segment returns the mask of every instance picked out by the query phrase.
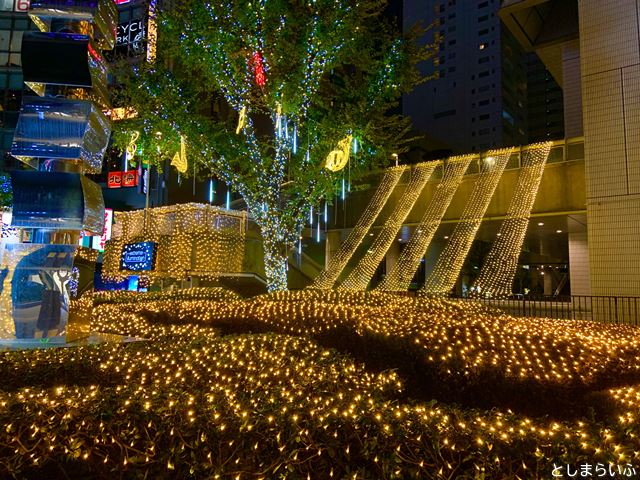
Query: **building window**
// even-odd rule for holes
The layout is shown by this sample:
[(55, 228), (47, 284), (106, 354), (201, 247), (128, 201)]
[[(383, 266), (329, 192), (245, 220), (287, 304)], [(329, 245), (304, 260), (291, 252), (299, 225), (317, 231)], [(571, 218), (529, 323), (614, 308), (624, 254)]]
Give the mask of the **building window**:
[(448, 110), (446, 111), (435, 113), (433, 116), (434, 119), (437, 119), (455, 115), (457, 110), (453, 109), (452, 110)]
[(478, 77), (481, 78), (486, 77), (490, 75), (490, 72), (488, 71), (483, 71), (478, 74)]
[(483, 29), (478, 32), (479, 37), (480, 36), (485, 35), (489, 33), (489, 30), (487, 29)]
[(490, 58), (489, 56), (485, 56), (478, 59), (478, 63), (481, 64), (489, 62)]
[(480, 23), (484, 21), (488, 20), (489, 16), (488, 15), (484, 15), (478, 18), (478, 23)]
[(478, 48), (480, 49), (478, 50), (483, 50), (487, 48), (488, 48), (488, 44), (486, 43), (480, 43)]

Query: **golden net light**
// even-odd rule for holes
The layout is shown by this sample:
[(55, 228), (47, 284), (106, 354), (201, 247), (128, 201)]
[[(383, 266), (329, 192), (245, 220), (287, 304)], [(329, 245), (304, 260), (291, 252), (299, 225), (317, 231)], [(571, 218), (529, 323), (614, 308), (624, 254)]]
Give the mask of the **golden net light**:
[(519, 173), (518, 182), (508, 210), (507, 217), (501, 224), (496, 240), (493, 245), (471, 290), (474, 296), (487, 297), (502, 297), (511, 295), (513, 280), (515, 276), (522, 245), (524, 241), (529, 220), (552, 144), (551, 141), (530, 146), (522, 154), (522, 166)]
[(455, 283), (487, 209), (514, 147), (488, 152), (482, 161), (481, 170), (471, 195), (451, 238), (440, 255), (433, 270), (420, 290), (420, 294), (437, 295), (447, 294), (451, 290)]
[(419, 224), (413, 233), (409, 241), (401, 253), (394, 267), (385, 277), (376, 289), (387, 291), (400, 291), (407, 290), (425, 254), (442, 219), (472, 160), (479, 158), (476, 154), (462, 156), (450, 157), (445, 163), (443, 176)]
[(439, 162), (429, 162), (417, 165), (412, 170), (409, 182), (402, 196), (367, 252), (360, 260), (358, 264), (341, 285), (340, 288), (345, 289), (364, 290), (367, 286), (380, 263), (393, 243), (404, 221), (411, 211)]
[(191, 275), (203, 278), (214, 278), (224, 273), (234, 273), (241, 272), (245, 246), (246, 212), (232, 211), (208, 205), (196, 204), (185, 204), (149, 209), (130, 212), (115, 212), (112, 239), (107, 243), (104, 255), (103, 276), (110, 279), (119, 280), (137, 272), (120, 271), (120, 259), (123, 247), (128, 244), (145, 241), (155, 242), (157, 246), (157, 257), (155, 269), (144, 273), (152, 278), (170, 278), (181, 279)]
[(312, 284), (312, 288), (324, 289), (328, 289), (332, 288), (337, 279), (371, 227), (395, 188), (406, 168), (405, 166), (391, 168), (386, 170), (378, 187), (371, 200), (355, 226), (351, 231), (345, 241), (337, 252), (333, 255), (328, 263)]

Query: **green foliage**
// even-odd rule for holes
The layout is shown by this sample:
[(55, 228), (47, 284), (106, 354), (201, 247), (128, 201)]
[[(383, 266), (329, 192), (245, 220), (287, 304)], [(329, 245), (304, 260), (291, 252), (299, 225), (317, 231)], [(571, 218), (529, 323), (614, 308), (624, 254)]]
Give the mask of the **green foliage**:
[[(187, 0), (158, 15), (158, 61), (120, 69), (118, 75), (124, 85), (117, 93), (117, 103), (131, 105), (140, 113), (138, 118), (116, 124), (115, 141), (124, 149), (135, 130), (142, 132), (138, 144), (142, 159), (158, 164), (179, 150), (181, 134), (186, 140), (190, 165), (188, 175), (195, 170), (217, 175), (241, 194), (264, 233), (280, 246), (292, 245), (311, 207), (325, 199), (330, 202), (345, 172), (331, 173), (324, 166), (326, 157), (348, 133), (357, 138), (361, 148), (349, 166), (352, 179), (368, 169), (384, 165), (392, 152), (403, 152), (410, 126), (408, 120), (388, 113), (396, 104), (401, 95), (422, 80), (416, 65), (434, 54), (433, 46), (419, 47), (415, 40), (424, 32), (418, 27), (401, 39), (382, 14), (386, 1), (376, 0), (354, 2), (306, 1), (206, 2)], [(257, 63), (264, 68), (265, 82), (262, 87), (255, 79)], [(241, 110), (247, 111), (246, 125), (236, 134)], [(293, 147), (294, 127), (297, 147)]]

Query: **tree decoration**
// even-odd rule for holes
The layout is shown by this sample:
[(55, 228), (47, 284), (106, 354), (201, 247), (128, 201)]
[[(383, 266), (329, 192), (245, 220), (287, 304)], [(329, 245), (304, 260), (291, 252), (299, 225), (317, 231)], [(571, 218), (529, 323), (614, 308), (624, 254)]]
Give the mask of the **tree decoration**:
[(237, 126), (236, 130), (236, 134), (240, 134), (243, 129), (245, 128), (246, 124), (246, 107), (242, 107), (239, 113), (238, 125)]
[(129, 143), (126, 148), (126, 156), (127, 162), (131, 161), (135, 156), (137, 151), (137, 145), (136, 143), (140, 136), (140, 132), (138, 131), (134, 131), (131, 136)]
[[(206, 2), (187, 0), (173, 3), (171, 9), (157, 11), (157, 61), (123, 67), (118, 76), (123, 85), (118, 102), (135, 109), (140, 116), (117, 123), (116, 143), (124, 148), (132, 130), (140, 131), (139, 150), (152, 164), (160, 164), (174, 153), (179, 133), (188, 137), (194, 172), (211, 172), (242, 196), (263, 237), (268, 288), (273, 291), (286, 289), (286, 261), (313, 206), (317, 209), (340, 188), (343, 176), (325, 168), (327, 157), (348, 131), (360, 141), (357, 162), (350, 162), (351, 179), (386, 164), (392, 152), (405, 152), (410, 123), (406, 118), (388, 114), (402, 95), (423, 79), (416, 64), (433, 56), (437, 50), (434, 45), (421, 46), (415, 41), (424, 31), (416, 28), (400, 39), (391, 21), (384, 18), (385, 1), (365, 0), (354, 3), (319, 0), (312, 2)], [(245, 109), (245, 119), (239, 136), (237, 113)], [(202, 106), (215, 102), (226, 103), (228, 108), (209, 109)]]
[(180, 148), (178, 152), (176, 152), (172, 160), (171, 165), (175, 166), (178, 172), (182, 174), (186, 173), (188, 170), (188, 162), (186, 150), (186, 141), (184, 136), (180, 134)]
[(349, 160), (349, 155), (351, 147), (351, 143), (353, 138), (352, 135), (349, 135), (339, 142), (336, 149), (330, 152), (327, 157), (325, 165), (327, 169), (333, 172), (337, 172), (343, 169), (347, 164)]
[(263, 58), (261, 52), (256, 52), (251, 56), (250, 66), (253, 72), (256, 85), (262, 88), (264, 87), (266, 82), (266, 78), (263, 63)]

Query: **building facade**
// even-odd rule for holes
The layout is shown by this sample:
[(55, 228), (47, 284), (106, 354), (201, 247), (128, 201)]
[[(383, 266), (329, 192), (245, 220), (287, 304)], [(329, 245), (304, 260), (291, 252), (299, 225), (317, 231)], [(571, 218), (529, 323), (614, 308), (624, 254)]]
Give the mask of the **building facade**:
[(486, 150), (493, 147), (525, 144), (527, 140), (526, 65), (522, 49), (509, 31), (502, 28), (498, 14), (499, 2), (495, 0), (458, 1), (454, 0), (405, 0), (403, 16), (406, 30), (418, 21), (432, 26), (427, 41), (439, 41), (439, 56), (434, 66), (424, 66), (426, 75), (435, 75), (435, 79), (420, 85), (403, 99), (403, 112), (412, 118), (415, 128), (430, 138), (448, 145), (452, 151), (460, 153)]

